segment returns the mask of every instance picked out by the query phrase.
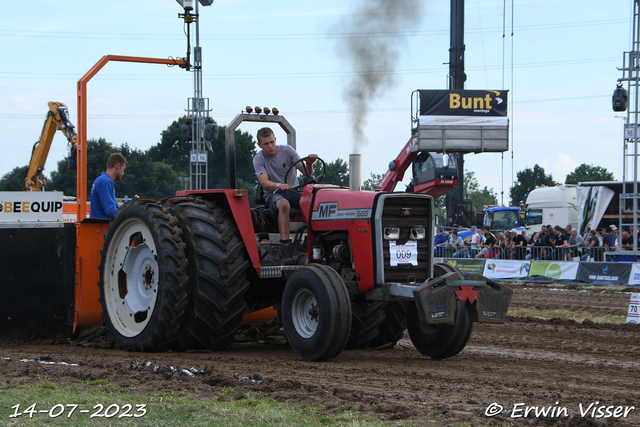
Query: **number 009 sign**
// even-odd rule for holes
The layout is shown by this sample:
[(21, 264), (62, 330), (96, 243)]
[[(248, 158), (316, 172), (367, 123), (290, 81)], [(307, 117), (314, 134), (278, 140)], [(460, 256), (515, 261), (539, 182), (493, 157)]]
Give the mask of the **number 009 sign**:
[(399, 264), (409, 264), (417, 266), (418, 264), (418, 250), (416, 241), (409, 241), (402, 245), (397, 245), (393, 240), (390, 244), (390, 266), (396, 266)]

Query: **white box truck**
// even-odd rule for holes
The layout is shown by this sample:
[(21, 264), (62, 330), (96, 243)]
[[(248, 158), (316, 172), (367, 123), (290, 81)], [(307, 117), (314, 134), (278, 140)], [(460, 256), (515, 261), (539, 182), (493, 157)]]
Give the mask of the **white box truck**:
[(540, 229), (542, 225), (550, 225), (554, 226), (558, 225), (564, 228), (567, 225), (577, 228), (579, 208), (576, 189), (577, 185), (564, 184), (551, 187), (538, 187), (530, 192), (527, 198), (525, 206), (525, 221), (529, 236)]

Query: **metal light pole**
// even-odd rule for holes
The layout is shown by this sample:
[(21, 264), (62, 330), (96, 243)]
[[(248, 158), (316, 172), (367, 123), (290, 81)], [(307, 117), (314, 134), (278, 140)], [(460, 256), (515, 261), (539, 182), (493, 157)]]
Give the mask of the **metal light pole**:
[[(194, 96), (188, 99), (187, 116), (191, 121), (190, 128), (192, 148), (190, 154), (190, 173), (189, 190), (195, 190), (207, 189), (208, 176), (208, 158), (205, 145), (204, 132), (205, 125), (210, 112), (209, 105), (209, 98), (202, 98), (202, 50), (199, 44), (199, 3), (203, 6), (210, 6), (214, 0), (176, 0), (185, 10), (185, 14), (179, 14), (179, 18), (183, 19), (187, 27), (187, 48), (186, 67), (187, 71), (193, 70), (194, 80)], [(195, 44), (193, 50), (193, 64), (191, 64), (191, 36), (190, 27), (191, 23), (195, 23)]]
[[(640, 0), (634, 0), (633, 35), (632, 51), (624, 53), (623, 67), (618, 69), (623, 72), (623, 76), (618, 80), (618, 88), (614, 91), (613, 104), (614, 111), (628, 111), (624, 130), (623, 155), (623, 185), (619, 203), (619, 232), (618, 243), (620, 244), (623, 229), (628, 228), (632, 237), (633, 245), (633, 251), (624, 251), (621, 255), (631, 255), (640, 256), (640, 249), (638, 245), (638, 231), (640, 224), (638, 216), (640, 209), (639, 163), (640, 159), (640, 95), (639, 91), (640, 87)], [(623, 82), (627, 82), (627, 92), (623, 88)], [(629, 103), (627, 110), (627, 99)]]

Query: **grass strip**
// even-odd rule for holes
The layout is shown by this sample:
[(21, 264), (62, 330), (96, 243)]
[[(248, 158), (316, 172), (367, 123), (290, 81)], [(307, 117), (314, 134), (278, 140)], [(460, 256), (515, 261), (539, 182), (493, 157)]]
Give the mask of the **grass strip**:
[[(366, 415), (351, 410), (333, 414), (325, 414), (322, 404), (294, 404), (286, 402), (277, 402), (271, 398), (260, 398), (254, 395), (247, 395), (230, 401), (198, 401), (186, 393), (174, 393), (160, 392), (143, 397), (121, 391), (116, 393), (117, 385), (112, 385), (101, 379), (99, 383), (89, 383), (92, 387), (87, 391), (60, 387), (55, 383), (46, 380), (36, 386), (25, 386), (8, 388), (0, 386), (0, 426), (102, 426), (134, 426), (138, 427), (165, 426), (219, 426), (223, 427), (242, 426), (323, 426), (330, 425), (350, 427), (384, 425), (374, 419), (365, 419)], [(71, 409), (77, 405), (72, 414)]]
[(585, 320), (589, 320), (595, 323), (621, 324), (626, 322), (626, 315), (618, 315), (607, 313), (597, 313), (585, 311), (576, 311), (564, 309), (538, 309), (519, 307), (510, 307), (508, 313), (510, 316), (519, 317), (532, 317), (547, 320), (554, 318), (568, 319), (572, 319), (581, 324)]

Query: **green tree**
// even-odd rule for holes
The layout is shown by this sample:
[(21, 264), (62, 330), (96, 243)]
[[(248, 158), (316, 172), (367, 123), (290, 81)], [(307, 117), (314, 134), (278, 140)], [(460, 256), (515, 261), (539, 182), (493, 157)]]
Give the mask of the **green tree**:
[(517, 181), (510, 189), (510, 194), (511, 202), (515, 207), (526, 201), (526, 198), (530, 192), (538, 186), (544, 185), (547, 186), (554, 186), (559, 183), (554, 181), (551, 174), (547, 175), (544, 169), (537, 164), (532, 168), (528, 168), (517, 173)]
[[(344, 187), (349, 187), (349, 172), (347, 163), (343, 160), (339, 158), (332, 162), (326, 162), (326, 169), (325, 174), (321, 182), (323, 184), (331, 184)], [(318, 177), (322, 172), (322, 162), (316, 161), (313, 166), (313, 176)], [(303, 183), (301, 175), (298, 180)]]
[(580, 182), (607, 181), (614, 181), (614, 175), (605, 168), (598, 166), (588, 165), (583, 163), (572, 172), (567, 175), (565, 180), (565, 184), (577, 184)]
[[(184, 116), (170, 124), (161, 134), (161, 139), (159, 143), (147, 150), (151, 160), (170, 165), (179, 177), (190, 177), (190, 154), (192, 146), (191, 142), (182, 141), (180, 126), (190, 123), (190, 119)], [(249, 200), (253, 203), (257, 181), (253, 167), (253, 157), (257, 154), (256, 145), (251, 134), (236, 129), (235, 136), (236, 170), (236, 186), (248, 190)], [(209, 151), (208, 155), (207, 188), (227, 188), (227, 176), (225, 126), (221, 126), (218, 133), (218, 137), (215, 141), (211, 141), (213, 152)], [(210, 118), (209, 122), (216, 123)]]
[(191, 122), (185, 115), (168, 126), (167, 129), (161, 132), (161, 138), (158, 144), (149, 148), (148, 153), (152, 161), (160, 162), (171, 165), (174, 170), (182, 176), (189, 176), (190, 155), (191, 147), (191, 142), (183, 142), (180, 127)]
[(463, 188), (464, 200), (470, 202), (472, 207), (479, 211), (481, 211), (485, 205), (492, 205), (497, 204), (497, 195), (494, 193), (493, 188), (490, 189), (486, 186), (480, 190), (479, 184), (475, 176), (475, 172), (471, 171), (465, 171), (465, 176)]
[(16, 167), (11, 171), (4, 175), (0, 180), (0, 191), (25, 191), (25, 180), (28, 169), (28, 165), (26, 166), (20, 166)]
[(127, 160), (128, 164), (123, 179), (115, 182), (115, 189), (117, 197), (133, 197), (137, 195), (141, 197), (148, 197), (156, 199), (172, 195), (180, 188), (180, 184), (178, 176), (170, 164), (154, 161), (151, 158), (146, 152), (136, 149), (132, 149), (126, 142), (117, 149)]
[(384, 175), (382, 174), (375, 174), (372, 172), (370, 172), (370, 177), (364, 181), (361, 188), (364, 190), (372, 190), (376, 189), (374, 187), (379, 184), (382, 179)]
[[(115, 183), (116, 197), (132, 197), (136, 195), (142, 197), (161, 198), (175, 193), (180, 187), (178, 176), (170, 164), (154, 161), (147, 153), (137, 149), (133, 149), (126, 143), (118, 147), (108, 142), (103, 138), (96, 140), (88, 140), (87, 145), (87, 198), (90, 198), (90, 191), (94, 180), (106, 170), (106, 164), (110, 155), (115, 152), (120, 152), (127, 159), (128, 165), (123, 179)], [(52, 173), (51, 184), (46, 188), (61, 191), (66, 195), (76, 196), (76, 173), (68, 173), (66, 160), (58, 162), (58, 170)]]
[[(106, 170), (106, 165), (109, 155), (118, 151), (115, 146), (108, 142), (103, 138), (98, 139), (92, 139), (87, 141), (87, 172), (86, 176), (87, 182), (87, 199), (89, 198), (91, 186), (93, 182), (100, 174)], [(76, 196), (77, 188), (76, 180), (77, 178), (77, 173), (71, 173), (67, 172), (67, 162), (66, 159), (57, 162), (57, 170), (51, 173), (51, 178), (47, 187), (48, 190), (54, 190), (62, 192), (68, 196)]]

